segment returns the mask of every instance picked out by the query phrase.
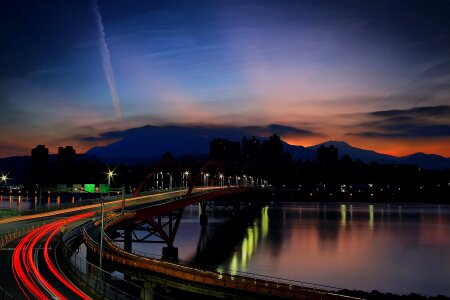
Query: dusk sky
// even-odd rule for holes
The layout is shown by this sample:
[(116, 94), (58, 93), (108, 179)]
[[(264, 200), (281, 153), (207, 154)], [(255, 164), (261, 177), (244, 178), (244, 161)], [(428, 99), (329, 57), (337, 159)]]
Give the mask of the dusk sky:
[(31, 149), (38, 144), (46, 144), (54, 154), (58, 146), (73, 145), (79, 153), (109, 141), (92, 139), (106, 132), (150, 125), (264, 126), (279, 124), (300, 129), (287, 131), (282, 138), (292, 144), (308, 146), (328, 140), (344, 140), (357, 147), (395, 155), (405, 155), (417, 152), (434, 153), (450, 157), (450, 1), (436, 1), (181, 1), (107, 0), (39, 1), (10, 0), (0, 3), (0, 157), (30, 154)]

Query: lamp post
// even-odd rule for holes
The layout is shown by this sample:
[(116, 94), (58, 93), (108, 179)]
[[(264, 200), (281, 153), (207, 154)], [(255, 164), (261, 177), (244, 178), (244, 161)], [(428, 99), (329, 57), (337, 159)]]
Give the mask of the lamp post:
[[(100, 252), (99, 262), (99, 266), (101, 270), (102, 268), (102, 261), (103, 249), (104, 229), (104, 204), (103, 197), (101, 197), (101, 232), (100, 249), (99, 254)], [(109, 197), (109, 192), (111, 180), (116, 174), (115, 175), (114, 170), (109, 170), (109, 168), (107, 173), (108, 187), (108, 195)]]
[(190, 172), (186, 171), (184, 173), (185, 178), (184, 187), (187, 187), (188, 185), (188, 179), (189, 173)]

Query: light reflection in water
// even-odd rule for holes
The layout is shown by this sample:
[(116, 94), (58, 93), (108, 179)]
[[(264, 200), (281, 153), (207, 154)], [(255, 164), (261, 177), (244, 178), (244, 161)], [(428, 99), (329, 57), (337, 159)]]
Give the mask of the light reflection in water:
[[(234, 251), (229, 267), (232, 275), (235, 275), (240, 266), (240, 270), (246, 273), (247, 267), (258, 246), (260, 229), (259, 228), (258, 223), (258, 219), (253, 222), (253, 224), (247, 227), (245, 236), (242, 242), (240, 249), (240, 265), (238, 260), (239, 254), (239, 247)], [(262, 243), (266, 238), (269, 231), (269, 226), (268, 205), (261, 210), (260, 226), (262, 237)], [(217, 269), (220, 271), (220, 268)]]
[(374, 209), (373, 205), (369, 205), (369, 225), (370, 229), (373, 229), (374, 225)]
[(346, 206), (345, 204), (341, 204), (341, 224), (344, 228), (346, 225)]

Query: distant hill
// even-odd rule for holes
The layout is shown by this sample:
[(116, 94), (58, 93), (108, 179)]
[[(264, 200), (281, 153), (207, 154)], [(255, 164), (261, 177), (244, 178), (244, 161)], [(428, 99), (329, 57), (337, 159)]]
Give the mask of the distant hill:
[(315, 151), (320, 145), (329, 146), (333, 145), (340, 150), (338, 150), (339, 156), (348, 155), (354, 159), (359, 159), (366, 163), (370, 163), (372, 161), (385, 164), (413, 164), (425, 169), (439, 169), (450, 168), (450, 158), (445, 158), (439, 155), (431, 154), (417, 153), (401, 157), (383, 154), (370, 150), (366, 150), (354, 147), (343, 141), (329, 141), (306, 148)]
[(373, 161), (380, 163), (398, 163), (398, 157), (393, 156), (379, 153), (371, 150), (367, 150), (354, 147), (345, 142), (341, 141), (328, 141), (323, 143), (309, 147), (307, 148), (316, 152), (317, 148), (323, 145), (326, 147), (333, 145), (338, 149), (339, 156), (345, 155), (349, 155), (352, 159), (359, 159), (366, 163)]

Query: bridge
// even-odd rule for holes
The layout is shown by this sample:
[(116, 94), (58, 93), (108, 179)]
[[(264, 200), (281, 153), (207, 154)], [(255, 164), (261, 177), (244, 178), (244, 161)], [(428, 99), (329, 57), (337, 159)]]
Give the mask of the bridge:
[[(238, 299), (258, 299), (272, 297), (295, 299), (334, 299), (349, 298), (336, 294), (337, 288), (314, 284), (246, 273), (219, 271), (203, 266), (197, 266), (179, 261), (175, 244), (175, 238), (185, 206), (197, 203), (201, 206), (200, 224), (204, 226), (208, 223), (206, 211), (221, 199), (220, 209), (228, 208), (235, 212), (241, 208), (240, 203), (232, 197), (224, 201), (223, 197), (262, 190), (255, 186), (226, 186), (195, 188), (195, 184), (189, 184), (189, 188), (150, 195), (135, 195), (128, 198), (70, 208), (44, 213), (0, 219), (0, 250), (1, 264), (11, 265), (11, 269), (3, 267), (0, 271), (0, 286), (8, 287), (8, 291), (0, 290), (3, 299), (25, 298), (30, 299), (90, 299), (95, 297), (114, 299), (153, 299), (155, 287), (162, 286), (207, 296), (232, 297)], [(146, 238), (166, 244), (161, 256), (147, 256), (132, 250), (133, 230), (141, 230), (144, 226), (148, 232)], [(122, 237), (125, 247), (119, 247), (116, 240), (109, 235), (116, 226), (126, 226)], [(84, 242), (92, 262), (80, 257), (76, 251), (79, 242)], [(125, 279), (119, 279), (102, 267), (102, 261), (125, 274)], [(141, 284), (130, 278), (137, 276), (140, 278)], [(139, 291), (134, 293), (128, 292), (134, 289)], [(9, 276), (12, 269), (14, 276)]]

